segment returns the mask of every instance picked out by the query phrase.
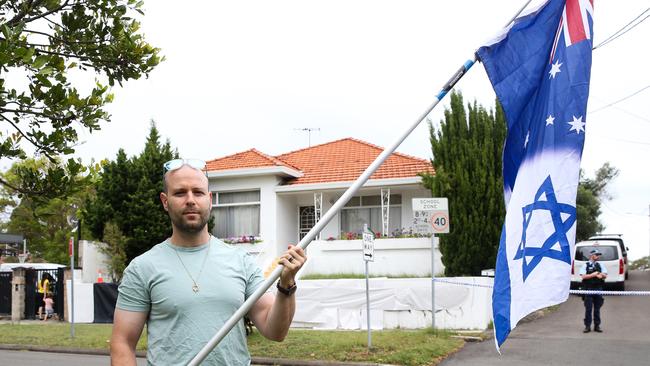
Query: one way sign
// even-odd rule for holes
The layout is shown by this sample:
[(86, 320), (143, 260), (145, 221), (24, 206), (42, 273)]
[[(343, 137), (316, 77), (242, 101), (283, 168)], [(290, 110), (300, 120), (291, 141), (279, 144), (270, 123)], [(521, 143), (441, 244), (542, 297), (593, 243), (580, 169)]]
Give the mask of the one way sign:
[(374, 237), (373, 233), (365, 229), (362, 235), (363, 257), (365, 261), (374, 261)]

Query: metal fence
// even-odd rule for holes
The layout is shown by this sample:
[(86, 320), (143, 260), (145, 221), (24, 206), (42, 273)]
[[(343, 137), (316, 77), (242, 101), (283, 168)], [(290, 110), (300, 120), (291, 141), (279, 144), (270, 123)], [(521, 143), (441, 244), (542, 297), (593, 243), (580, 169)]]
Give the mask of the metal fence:
[(0, 315), (7, 315), (11, 314), (12, 302), (12, 284), (13, 272), (0, 272)]
[(64, 271), (63, 267), (58, 269), (27, 269), (25, 275), (25, 319), (37, 319), (39, 307), (44, 307), (42, 292), (39, 292), (39, 282), (43, 280), (45, 273), (49, 274), (50, 278), (50, 283), (46, 292), (53, 294), (54, 306), (54, 313), (58, 314), (59, 320), (63, 320), (64, 316), (63, 308), (64, 294), (63, 287)]

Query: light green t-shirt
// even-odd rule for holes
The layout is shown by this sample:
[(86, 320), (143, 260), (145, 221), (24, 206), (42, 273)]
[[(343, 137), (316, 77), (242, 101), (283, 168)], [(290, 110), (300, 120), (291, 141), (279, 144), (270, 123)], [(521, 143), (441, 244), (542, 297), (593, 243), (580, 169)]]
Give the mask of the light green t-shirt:
[[(239, 248), (228, 245), (212, 237), (210, 242), (195, 248), (185, 248), (172, 245), (168, 240), (155, 246), (145, 253), (135, 258), (126, 269), (120, 286), (116, 307), (128, 311), (149, 312), (147, 323), (148, 337), (147, 361), (149, 365), (186, 365), (215, 334), (227, 320), (264, 281), (263, 274), (251, 255)], [(245, 328), (242, 320), (237, 324), (204, 361), (203, 365), (250, 365), (250, 357), (246, 343)], [(199, 286), (197, 294), (192, 289), (193, 283), (176, 254), (175, 249)], [(204, 259), (208, 253), (209, 244), (209, 254), (201, 275), (197, 278)]]

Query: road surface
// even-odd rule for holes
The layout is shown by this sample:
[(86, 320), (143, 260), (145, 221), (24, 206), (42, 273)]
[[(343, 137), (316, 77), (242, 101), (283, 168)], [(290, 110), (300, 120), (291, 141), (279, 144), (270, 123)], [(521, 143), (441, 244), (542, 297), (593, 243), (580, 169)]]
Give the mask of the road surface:
[[(560, 306), (558, 310), (532, 322), (520, 324), (514, 329), (501, 349), (501, 356), (496, 352), (493, 339), (479, 343), (468, 344), (460, 351), (443, 362), (441, 366), (468, 366), (477, 365), (486, 366), (497, 365), (501, 366), (520, 365), (568, 366), (572, 365), (589, 366), (650, 365), (650, 296), (607, 296), (601, 312), (603, 333), (582, 333), (584, 312), (584, 308), (580, 297), (570, 296), (569, 300)], [(631, 271), (629, 279), (626, 284), (626, 290), (637, 290), (650, 291), (650, 271)]]
[[(71, 366), (75, 365), (92, 366), (105, 366), (110, 365), (110, 358), (106, 356), (71, 354), (25, 351), (16, 351), (0, 350), (0, 365), (7, 365), (36, 366)], [(143, 358), (138, 358), (137, 361), (138, 366), (146, 366), (146, 360)]]

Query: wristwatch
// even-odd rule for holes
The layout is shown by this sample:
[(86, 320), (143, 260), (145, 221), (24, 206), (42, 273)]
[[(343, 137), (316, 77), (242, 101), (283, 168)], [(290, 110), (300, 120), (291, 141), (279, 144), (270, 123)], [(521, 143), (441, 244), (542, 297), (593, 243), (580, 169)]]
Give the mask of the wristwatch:
[(296, 292), (297, 288), (295, 281), (294, 284), (287, 288), (285, 288), (280, 285), (280, 281), (278, 281), (276, 286), (278, 291), (279, 292), (287, 296), (291, 296), (292, 295)]

